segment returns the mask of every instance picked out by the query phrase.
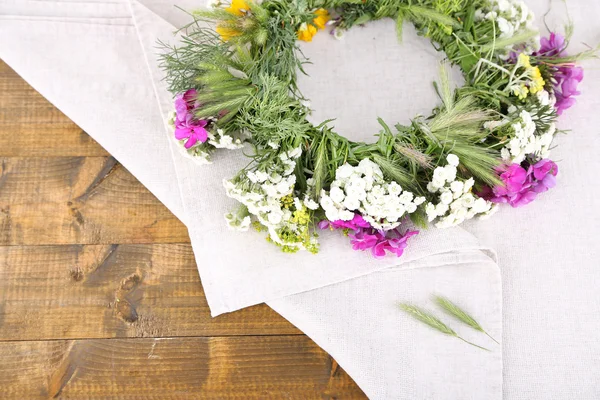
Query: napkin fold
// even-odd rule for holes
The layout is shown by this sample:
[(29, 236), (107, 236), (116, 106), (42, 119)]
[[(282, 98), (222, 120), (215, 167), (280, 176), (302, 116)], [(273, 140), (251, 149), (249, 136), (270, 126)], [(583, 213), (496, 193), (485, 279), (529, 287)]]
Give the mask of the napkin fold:
[[(269, 306), (300, 328), (335, 359), (350, 374), (369, 397), (375, 399), (502, 399), (502, 347), (485, 336), (450, 318), (434, 305), (431, 299), (432, 294), (442, 294), (469, 309), (496, 339), (502, 336), (502, 296), (500, 272), (495, 261), (480, 251), (462, 251), (452, 254), (434, 255), (402, 266), (379, 271), (357, 279), (269, 302)], [(457, 339), (445, 336), (414, 321), (397, 307), (398, 302), (407, 302), (423, 306), (432, 311), (462, 336), (491, 350), (487, 352), (468, 345)]]
[[(2, 1), (0, 20), (0, 56), (39, 91), (108, 150), (188, 226), (203, 284), (213, 315), (265, 301), (302, 330), (333, 355), (370, 397), (407, 399), (420, 398), (500, 398), (502, 391), (502, 351), (497, 347), (488, 353), (429, 330), (398, 310), (397, 303), (411, 301), (425, 306), (433, 293), (447, 295), (470, 309), (495, 338), (502, 337), (501, 288), (498, 270), (493, 257), (473, 236), (459, 228), (450, 231), (428, 230), (412, 240), (409, 249), (401, 259), (375, 260), (365, 254), (352, 251), (346, 240), (338, 235), (322, 235), (323, 251), (317, 256), (303, 254), (291, 256), (280, 253), (257, 235), (226, 231), (222, 215), (234, 203), (226, 198), (221, 183), (222, 178), (231, 176), (244, 160), (236, 153), (219, 154), (213, 166), (200, 166), (181, 156), (164, 123), (166, 112), (170, 110), (172, 99), (165, 89), (157, 62), (157, 40), (173, 40), (174, 26), (151, 10), (161, 10), (165, 2), (118, 1), (114, 3), (37, 1), (35, 5)], [(456, 328), (462, 335), (477, 340), (468, 329)], [(93, 11), (96, 6), (102, 11), (96, 15)]]

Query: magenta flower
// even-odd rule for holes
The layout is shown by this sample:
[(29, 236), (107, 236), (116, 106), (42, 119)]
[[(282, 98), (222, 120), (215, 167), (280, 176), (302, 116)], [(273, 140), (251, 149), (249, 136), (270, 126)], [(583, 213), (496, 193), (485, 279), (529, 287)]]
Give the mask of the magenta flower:
[[(578, 86), (582, 81), (584, 77), (584, 70), (572, 63), (555, 64), (556, 71), (553, 75), (554, 81), (554, 91), (557, 101), (555, 105), (558, 115), (562, 115), (563, 112), (574, 105), (577, 101), (574, 97), (579, 95)], [(549, 38), (542, 38), (540, 42), (541, 44), (541, 49), (536, 55), (540, 57), (549, 59), (549, 64), (552, 64), (552, 58), (558, 58), (566, 56), (566, 46), (565, 39), (561, 34), (551, 33)]]
[(552, 161), (548, 159), (543, 159), (534, 165), (530, 166), (528, 170), (528, 174), (533, 177), (536, 181), (532, 187), (536, 193), (542, 193), (548, 191), (556, 186), (556, 177), (558, 173), (558, 166)]
[(565, 43), (565, 39), (562, 35), (551, 32), (549, 38), (540, 38), (540, 49), (539, 54), (548, 57), (562, 57), (566, 47)]
[(527, 176), (527, 172), (518, 164), (511, 164), (500, 176), (504, 184), (504, 186), (496, 188), (497, 195), (506, 195), (509, 193), (514, 193), (519, 192), (522, 188), (526, 180)]
[(176, 97), (175, 102), (176, 117), (174, 122), (175, 126), (175, 139), (181, 140), (187, 139), (184, 146), (187, 150), (199, 142), (203, 143), (207, 141), (208, 137), (208, 131), (204, 128), (208, 125), (208, 120), (197, 120), (194, 115), (194, 110), (200, 107), (200, 103), (196, 100), (197, 96), (197, 91), (193, 88)]
[(333, 230), (341, 229), (345, 229), (357, 231), (360, 228), (370, 228), (371, 226), (361, 215), (355, 214), (354, 218), (349, 221), (338, 220), (334, 221), (322, 220), (318, 225), (320, 229), (335, 229)]
[(381, 234), (377, 235), (378, 231), (370, 229), (360, 229), (350, 236), (352, 237), (351, 243), (354, 250), (358, 250), (363, 251), (367, 250), (372, 249), (380, 242), (381, 238)]
[(370, 250), (374, 257), (379, 258), (383, 258), (387, 252), (394, 254), (398, 257), (402, 256), (404, 250), (407, 246), (407, 240), (411, 237), (418, 234), (418, 231), (409, 231), (402, 235), (398, 229), (387, 231), (378, 230), (374, 228), (359, 214), (355, 214), (354, 218), (349, 221), (338, 220), (334, 221), (322, 220), (318, 225), (320, 229), (334, 229), (332, 230), (342, 229), (348, 231), (353, 231), (350, 236), (353, 249), (363, 251)]
[(500, 176), (503, 182), (503, 186), (498, 186), (494, 188), (486, 188), (478, 194), (487, 200), (497, 203), (507, 203), (516, 208), (526, 205), (534, 201), (539, 193), (543, 193), (556, 186), (556, 176), (558, 173), (558, 167), (552, 160), (544, 159), (534, 164), (529, 166), (527, 170), (518, 164), (513, 164), (509, 166), (505, 166)]
[(386, 232), (371, 228), (369, 229), (361, 229), (354, 234), (349, 236), (352, 238), (351, 242), (353, 249), (362, 251), (371, 250), (372, 255), (376, 258), (382, 258), (386, 256), (387, 252), (394, 254), (398, 257), (401, 257), (408, 244), (407, 242), (409, 238), (418, 234), (418, 231), (408, 231), (402, 235), (398, 229), (391, 230)]

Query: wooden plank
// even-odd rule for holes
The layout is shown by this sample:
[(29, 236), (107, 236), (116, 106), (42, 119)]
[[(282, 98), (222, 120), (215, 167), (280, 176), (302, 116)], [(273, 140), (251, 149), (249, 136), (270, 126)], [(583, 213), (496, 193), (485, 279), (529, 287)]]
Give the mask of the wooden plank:
[(83, 338), (254, 335), (301, 334), (298, 330), (267, 306), (261, 305), (215, 318), (211, 318), (195, 264), (191, 245), (160, 245), (23, 246), (0, 247), (0, 340), (23, 340)]
[(13, 70), (0, 60), (0, 156), (108, 156), (107, 152), (78, 126), (71, 121), (16, 74)]
[(175, 217), (142, 185), (112, 157), (46, 157), (26, 158), (0, 157), (0, 245), (88, 244), (135, 243), (173, 243), (190, 242), (186, 227)]
[[(330, 357), (264, 304), (211, 320), (189, 245), (113, 245), (109, 243), (189, 242), (185, 228), (145, 189), (99, 145), (0, 61), (0, 246), (0, 275), (0, 399), (73, 398), (82, 399), (151, 398), (219, 398), (364, 398), (363, 394)], [(65, 338), (123, 338), (149, 336), (204, 336), (199, 337), (159, 339), (59, 340)], [(232, 337), (227, 335), (281, 335), (292, 336)], [(64, 246), (23, 246), (21, 245), (68, 244)], [(34, 341), (29, 339), (58, 339)], [(79, 244), (100, 243), (90, 246)]]
[(0, 398), (8, 400), (60, 398), (69, 399), (229, 399), (310, 399), (325, 398), (362, 399), (366, 398), (360, 390), (329, 356), (305, 336), (281, 336), (276, 337), (190, 338), (152, 339), (45, 341), (0, 343)]

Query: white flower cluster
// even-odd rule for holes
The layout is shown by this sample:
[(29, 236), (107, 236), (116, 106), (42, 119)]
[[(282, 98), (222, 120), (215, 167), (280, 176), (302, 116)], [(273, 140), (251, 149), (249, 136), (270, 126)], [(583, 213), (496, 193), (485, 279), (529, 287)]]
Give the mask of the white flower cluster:
[(477, 197), (471, 193), (474, 182), (473, 177), (465, 181), (457, 179), (457, 168), (459, 164), (459, 158), (453, 154), (449, 154), (447, 158), (448, 165), (443, 167), (439, 167), (434, 170), (433, 179), (427, 186), (429, 192), (438, 195), (438, 203), (435, 204), (431, 202), (427, 203), (425, 210), (428, 217), (429, 223), (439, 218), (436, 227), (441, 228), (446, 228), (458, 225), (467, 220), (471, 219), (478, 214), (482, 214), (488, 216), (495, 212), (496, 208), (492, 203)]
[(416, 211), (418, 206), (425, 202), (425, 197), (415, 197), (410, 191), (403, 191), (400, 185), (395, 182), (386, 182), (379, 166), (368, 159), (363, 159), (356, 168), (349, 164), (344, 164), (337, 169), (335, 179), (331, 186), (329, 191), (322, 190), (320, 196), (320, 203), (326, 214), (327, 219), (331, 221), (340, 220), (348, 221), (353, 219), (356, 212), (360, 213), (367, 222), (377, 229), (389, 230), (399, 226), (401, 217)]
[[(495, 21), (500, 33), (499, 38), (510, 38), (522, 30), (537, 30), (534, 24), (535, 20), (534, 14), (523, 1), (511, 0), (490, 0), (485, 8), (476, 11), (475, 16), (475, 20), (486, 20)], [(539, 39), (533, 39), (528, 44), (529, 49), (525, 52), (531, 53), (538, 49), (539, 43)], [(512, 47), (505, 49), (508, 51), (512, 50)]]
[(549, 125), (549, 129), (541, 134), (537, 134), (537, 127), (530, 113), (524, 110), (517, 114), (517, 110), (514, 106), (509, 109), (509, 115), (514, 114), (519, 119), (511, 125), (514, 135), (507, 145), (501, 151), (502, 158), (504, 161), (521, 164), (529, 154), (536, 159), (548, 158), (550, 153), (550, 149), (556, 130), (556, 126), (553, 122)]
[(236, 180), (225, 180), (224, 184), (228, 196), (238, 201), (247, 207), (249, 212), (257, 217), (260, 223), (266, 226), (276, 226), (286, 219), (285, 210), (282, 210), (281, 199), (291, 194), (297, 178), (293, 173), (296, 164), (295, 160), (302, 154), (300, 148), (291, 151), (281, 153), (280, 162), (274, 163), (266, 170), (248, 171), (245, 176)]
[[(286, 152), (282, 152), (277, 161), (269, 163), (268, 167), (263, 170), (250, 171), (240, 177), (230, 180), (225, 180), (224, 185), (228, 196), (238, 201), (246, 207), (248, 212), (256, 218), (258, 222), (268, 230), (270, 237), (275, 243), (285, 246), (292, 246), (301, 247), (301, 243), (288, 243), (280, 235), (282, 228), (287, 228), (293, 232), (300, 228), (292, 221), (294, 211), (318, 208), (318, 204), (307, 197), (303, 200), (293, 196), (296, 179), (294, 172), (297, 159), (302, 155), (300, 147)], [(229, 213), (225, 217), (230, 227), (237, 230), (247, 230), (250, 225), (250, 218)], [(284, 197), (290, 198), (290, 204), (285, 205)]]
[(232, 136), (227, 134), (220, 128), (216, 130), (216, 134), (212, 132), (209, 132), (208, 137), (208, 143), (218, 149), (220, 148), (233, 150), (243, 148), (243, 141), (239, 138), (235, 138)]

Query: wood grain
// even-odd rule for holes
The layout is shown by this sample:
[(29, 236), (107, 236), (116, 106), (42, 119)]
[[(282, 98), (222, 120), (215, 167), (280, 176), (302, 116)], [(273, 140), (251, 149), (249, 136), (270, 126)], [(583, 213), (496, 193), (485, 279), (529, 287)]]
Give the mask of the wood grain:
[(171, 243), (190, 242), (186, 227), (175, 217), (144, 187), (112, 157), (0, 157), (0, 245), (90, 244), (133, 243)]
[(0, 399), (12, 400), (57, 398), (64, 399), (365, 399), (364, 394), (332, 358), (271, 309), (262, 305), (211, 319), (184, 225), (99, 145), (0, 61)]
[(305, 336), (193, 338), (106, 340), (71, 340), (0, 343), (0, 354), (4, 354), (0, 369), (0, 399), (46, 399), (50, 398), (73, 399), (298, 399), (365, 399), (364, 394), (327, 354)]
[(28, 340), (74, 338), (99, 338), (250, 335), (301, 334), (298, 330), (267, 306), (261, 305), (211, 319), (190, 245), (154, 245), (21, 246), (0, 247), (0, 340)]
[(32, 88), (4, 63), (0, 60), (0, 156), (105, 156), (109, 155), (100, 145)]

